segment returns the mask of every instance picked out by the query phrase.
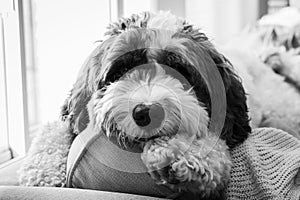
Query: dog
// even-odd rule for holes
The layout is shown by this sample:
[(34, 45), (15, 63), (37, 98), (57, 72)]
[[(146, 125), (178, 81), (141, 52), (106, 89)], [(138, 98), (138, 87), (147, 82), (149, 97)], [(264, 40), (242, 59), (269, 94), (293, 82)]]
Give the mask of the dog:
[(106, 34), (107, 38), (94, 50), (84, 65), (70, 94), (62, 108), (61, 117), (68, 124), (69, 130), (75, 134), (79, 134), (86, 128), (88, 124), (92, 124), (96, 132), (103, 133), (121, 148), (141, 152), (141, 158), (147, 168), (150, 175), (157, 183), (168, 186), (176, 193), (190, 193), (202, 198), (211, 198), (221, 195), (230, 177), (231, 162), (229, 150), (239, 145), (245, 141), (251, 131), (249, 120), (246, 94), (239, 76), (234, 71), (233, 67), (229, 60), (219, 53), (203, 32), (194, 26), (168, 12), (163, 12), (156, 14), (145, 12), (138, 15), (133, 15), (110, 25)]

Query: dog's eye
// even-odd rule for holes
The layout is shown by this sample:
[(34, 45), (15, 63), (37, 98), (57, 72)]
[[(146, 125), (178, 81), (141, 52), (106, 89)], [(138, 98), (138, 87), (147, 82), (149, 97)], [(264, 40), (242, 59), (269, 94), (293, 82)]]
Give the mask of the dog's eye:
[(126, 67), (122, 67), (121, 69), (117, 71), (112, 70), (111, 69), (107, 75), (106, 80), (106, 82), (114, 82), (118, 80), (128, 72), (130, 70)]
[(110, 83), (114, 82), (120, 79), (128, 70), (129, 69), (125, 68), (120, 72), (112, 73), (113, 74), (108, 74), (105, 80), (103, 80), (98, 83), (97, 90), (101, 89), (106, 85)]
[(115, 59), (114, 63), (111, 66), (108, 72), (104, 81), (105, 83), (106, 84), (110, 82), (114, 82), (118, 80), (123, 76), (130, 70), (137, 66), (139, 66), (147, 63), (148, 61), (146, 54), (146, 49), (139, 49), (137, 50), (131, 51), (122, 55)]

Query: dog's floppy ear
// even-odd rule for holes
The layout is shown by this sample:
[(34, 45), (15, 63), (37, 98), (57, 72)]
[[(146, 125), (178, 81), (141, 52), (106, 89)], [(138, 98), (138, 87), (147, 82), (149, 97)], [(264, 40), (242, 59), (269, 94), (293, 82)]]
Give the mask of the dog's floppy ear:
[[(228, 59), (225, 58), (222, 54), (218, 52), (214, 46), (208, 39), (199, 29), (187, 24), (184, 28), (182, 32), (186, 34), (189, 38), (198, 43), (198, 45), (208, 53), (218, 70), (222, 78), (225, 90), (226, 96), (226, 105), (227, 103), (225, 122), (221, 134), (221, 138), (224, 139), (229, 147), (232, 148), (240, 144), (247, 139), (248, 135), (251, 131), (249, 123), (248, 109), (246, 101), (246, 94), (241, 81), (240, 77), (234, 72), (234, 68)], [(209, 94), (202, 93), (200, 96), (205, 96), (208, 106), (208, 111), (211, 115), (211, 104)]]
[(98, 46), (91, 54), (87, 59), (81, 69), (78, 76), (76, 81), (71, 91), (69, 97), (65, 101), (64, 105), (62, 106), (61, 113), (61, 119), (66, 122), (75, 134), (77, 134), (84, 130), (87, 126), (89, 122), (89, 117), (87, 107), (87, 105), (90, 100), (92, 95), (98, 88), (99, 77), (98, 76), (102, 67), (102, 58), (109, 47), (109, 41), (105, 41)]
[(248, 114), (248, 109), (246, 101), (246, 94), (244, 89), (240, 77), (232, 70), (234, 69), (231, 63), (221, 54), (214, 49), (211, 49), (210, 54), (217, 67), (220, 74), (221, 74), (226, 92), (226, 97), (227, 105), (225, 122), (223, 128), (221, 135), (222, 139), (226, 140), (227, 145), (232, 148), (240, 144), (247, 139), (248, 135), (251, 131), (251, 128), (249, 124), (250, 120)]

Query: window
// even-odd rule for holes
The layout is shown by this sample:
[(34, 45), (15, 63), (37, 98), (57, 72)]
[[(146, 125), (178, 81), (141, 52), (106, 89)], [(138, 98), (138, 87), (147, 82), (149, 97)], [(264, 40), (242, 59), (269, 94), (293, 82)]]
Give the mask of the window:
[(24, 68), (22, 68), (23, 58), (24, 58), (22, 48), (24, 47), (21, 35), (21, 24), (19, 20), (19, 13), (23, 12), (19, 8), (19, 1), (5, 0), (0, 2), (0, 73), (0, 115), (1, 119), (0, 126), (0, 138), (1, 144), (0, 153), (1, 151), (0, 160), (1, 163), (18, 155), (25, 155), (26, 147), (28, 143), (26, 133), (27, 129), (26, 116), (27, 111), (26, 108), (26, 89)]
[(8, 96), (5, 94), (7, 93), (6, 88), (6, 77), (4, 76), (5, 72), (5, 68), (3, 67), (5, 63), (4, 56), (4, 48), (3, 50), (4, 44), (4, 26), (3, 13), (1, 13), (0, 16), (0, 48), (1, 46), (0, 50), (0, 120), (0, 131), (1, 129), (0, 138), (0, 164), (10, 159), (11, 159), (11, 154), (9, 148), (8, 142), (7, 117), (7, 102), (6, 104), (7, 99), (4, 97)]
[(90, 0), (88, 1), (60, 0), (44, 1), (34, 0), (34, 7), (35, 12), (34, 23), (35, 27), (36, 51), (37, 61), (36, 65), (37, 71), (35, 72), (37, 76), (39, 99), (39, 117), (42, 124), (52, 121), (57, 120), (60, 112), (60, 108), (64, 102), (76, 79), (78, 71), (86, 58), (97, 44), (96, 41), (102, 39), (105, 28), (109, 22), (109, 1)]
[(56, 0), (50, 1), (28, 0), (0, 0), (0, 7), (0, 125), (0, 164), (14, 157), (23, 156), (30, 145), (30, 141), (40, 126), (44, 124), (59, 119), (60, 108), (64, 102), (76, 79), (77, 74), (82, 64), (96, 45), (96, 41), (101, 40), (106, 27), (112, 17), (117, 18), (109, 11), (115, 8), (116, 3), (114, 4), (108, 0), (103, 1), (93, 0), (86, 1), (74, 0)]

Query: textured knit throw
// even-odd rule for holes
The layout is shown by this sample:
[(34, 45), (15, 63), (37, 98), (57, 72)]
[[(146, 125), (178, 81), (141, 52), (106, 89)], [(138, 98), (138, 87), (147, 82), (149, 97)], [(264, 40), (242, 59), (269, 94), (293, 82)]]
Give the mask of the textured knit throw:
[(281, 200), (290, 199), (300, 200), (300, 183), (299, 179), (300, 159), (300, 141), (283, 131), (271, 128), (265, 128), (261, 129), (255, 129), (244, 143), (231, 151), (233, 166), (231, 173), (231, 177), (227, 191), (227, 199), (245, 199), (249, 200), (253, 199), (283, 199)]

